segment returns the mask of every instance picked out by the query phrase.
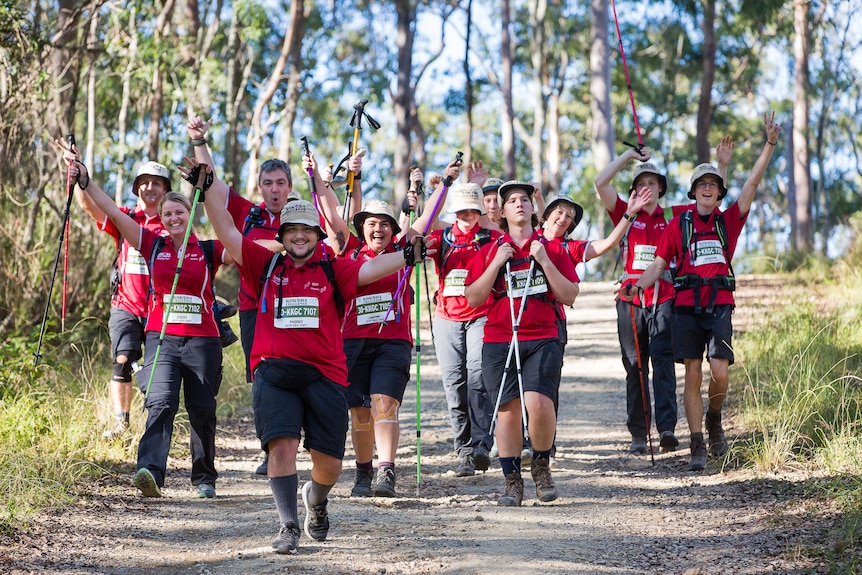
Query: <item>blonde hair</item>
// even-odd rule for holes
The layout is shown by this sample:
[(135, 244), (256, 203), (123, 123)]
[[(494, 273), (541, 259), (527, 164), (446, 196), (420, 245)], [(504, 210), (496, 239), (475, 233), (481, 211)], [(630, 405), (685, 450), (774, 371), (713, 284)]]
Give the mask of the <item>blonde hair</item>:
[(191, 203), (187, 197), (180, 193), (171, 191), (173, 192), (167, 192), (160, 200), (158, 204), (158, 212), (161, 216), (163, 205), (168, 201), (173, 201), (181, 204), (185, 206), (190, 213), (192, 209)]

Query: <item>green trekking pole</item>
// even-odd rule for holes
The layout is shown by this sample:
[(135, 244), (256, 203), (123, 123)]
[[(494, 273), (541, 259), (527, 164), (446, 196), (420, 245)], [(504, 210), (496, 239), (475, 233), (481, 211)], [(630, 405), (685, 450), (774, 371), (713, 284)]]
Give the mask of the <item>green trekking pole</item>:
[[(421, 288), (420, 278), (421, 272), (420, 266), (415, 266), (416, 288), (415, 292), (416, 294), (415, 344), (416, 358), (416, 442), (417, 464), (417, 498), (420, 494), (421, 486), (421, 337), (420, 330), (421, 308), (420, 302)], [(415, 211), (411, 209), (409, 217), (411, 227), (412, 226)]]
[[(208, 167), (204, 164), (200, 164), (191, 169), (188, 175), (184, 176), (195, 188), (189, 219), (182, 244), (178, 254), (178, 260), (169, 297), (165, 307), (158, 343), (149, 375), (146, 390), (144, 394), (145, 403), (148, 398), (155, 371), (158, 361), (173, 303), (174, 298), (192, 227), (193, 217), (200, 198), (204, 191), (209, 188), (213, 180), (212, 172), (207, 171)], [(201, 169), (205, 172), (205, 180), (202, 187), (198, 182)], [(153, 270), (149, 270), (152, 278)]]

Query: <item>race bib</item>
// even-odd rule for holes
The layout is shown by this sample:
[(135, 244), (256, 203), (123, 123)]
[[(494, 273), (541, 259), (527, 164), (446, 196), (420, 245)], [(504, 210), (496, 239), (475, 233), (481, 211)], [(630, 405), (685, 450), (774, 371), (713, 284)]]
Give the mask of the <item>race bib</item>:
[(391, 320), (395, 320), (394, 308), (386, 317), (386, 312), (390, 309), (392, 301), (392, 294), (388, 293), (373, 294), (356, 297), (355, 302), (357, 317), (357, 325), (369, 325)]
[(467, 269), (453, 269), (448, 273), (444, 279), (444, 288), (442, 294), (445, 297), (464, 296), (467, 273)]
[(127, 248), (123, 271), (127, 274), (141, 275), (148, 276), (149, 274), (146, 260), (138, 250), (127, 244)]
[(319, 301), (317, 297), (287, 297), (280, 300), (276, 297), (274, 301), (275, 318), (274, 319), (274, 327), (281, 329), (289, 329), (306, 328), (315, 329), (319, 328)]
[(643, 271), (653, 262), (655, 258), (656, 246), (643, 244), (634, 246), (632, 269)]
[[(545, 294), (548, 291), (546, 278), (540, 270), (536, 269), (527, 289), (527, 296)], [(512, 294), (515, 297), (523, 297), (527, 276), (530, 270), (511, 271), (511, 275), (513, 287)]]
[(702, 240), (695, 243), (692, 247), (693, 252), (695, 256), (692, 262), (694, 266), (699, 266), (715, 264), (725, 264), (726, 262), (723, 249), (719, 240)]
[[(167, 321), (168, 324), (200, 325), (202, 322), (203, 309), (204, 303), (202, 299), (196, 296), (181, 294), (175, 294), (172, 303)], [(165, 294), (163, 298), (164, 305), (166, 310), (170, 294)]]

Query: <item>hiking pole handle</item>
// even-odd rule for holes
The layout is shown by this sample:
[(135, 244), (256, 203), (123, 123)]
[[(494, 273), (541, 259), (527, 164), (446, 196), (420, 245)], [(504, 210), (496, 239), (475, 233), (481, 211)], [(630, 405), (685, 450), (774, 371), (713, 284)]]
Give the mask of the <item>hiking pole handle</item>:
[[(314, 179), (314, 170), (310, 165), (306, 171), (312, 196), (314, 207), (318, 215), (318, 222), (322, 231), (325, 227), (324, 221), (319, 206), (319, 200)], [(302, 149), (304, 157), (310, 157), (310, 150), (307, 137), (303, 135), (300, 139)], [(325, 246), (322, 251), (323, 253), (323, 260), (328, 260), (328, 256)]]

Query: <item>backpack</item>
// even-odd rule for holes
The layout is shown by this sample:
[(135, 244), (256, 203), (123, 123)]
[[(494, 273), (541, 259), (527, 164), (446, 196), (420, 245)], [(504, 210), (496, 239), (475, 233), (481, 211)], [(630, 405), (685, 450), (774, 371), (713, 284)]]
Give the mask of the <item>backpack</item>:
[(445, 265), (452, 252), (456, 249), (471, 246), (475, 246), (477, 250), (491, 241), (491, 235), (490, 230), (480, 228), (476, 233), (472, 242), (465, 244), (455, 244), (452, 232), (452, 226), (449, 226), (444, 229), (442, 236), (444, 246), (440, 258), (440, 268), (442, 273), (445, 269)]
[[(202, 240), (198, 242), (204, 254), (206, 264), (210, 274), (211, 280), (211, 288), (214, 302), (213, 306), (214, 318), (219, 329), (219, 337), (223, 348), (226, 347), (239, 340), (228, 323), (222, 319), (222, 310), (227, 307), (216, 300), (216, 295), (214, 282), (215, 276), (214, 267), (215, 249), (213, 240)], [(152, 271), (156, 256), (160, 253), (165, 244), (166, 236), (160, 236), (154, 241), (148, 262), (148, 267), (150, 271), (150, 295), (154, 292), (152, 277)]]
[[(712, 313), (718, 290), (723, 290), (731, 292), (735, 291), (735, 277), (728, 248), (728, 237), (723, 215), (719, 213), (714, 216), (715, 233), (719, 239), (729, 271), (729, 275), (716, 276), (711, 278), (705, 278), (693, 273), (674, 276), (674, 288), (677, 293), (689, 289), (694, 289), (695, 313), (700, 314), (702, 310), (700, 299), (700, 288), (708, 284), (712, 288), (706, 310), (707, 313)], [(712, 235), (712, 232), (694, 232), (693, 211), (689, 210), (680, 214), (680, 226), (682, 234), (682, 240), (683, 252), (680, 258), (680, 263), (688, 257), (691, 264), (692, 248), (699, 236)]]

